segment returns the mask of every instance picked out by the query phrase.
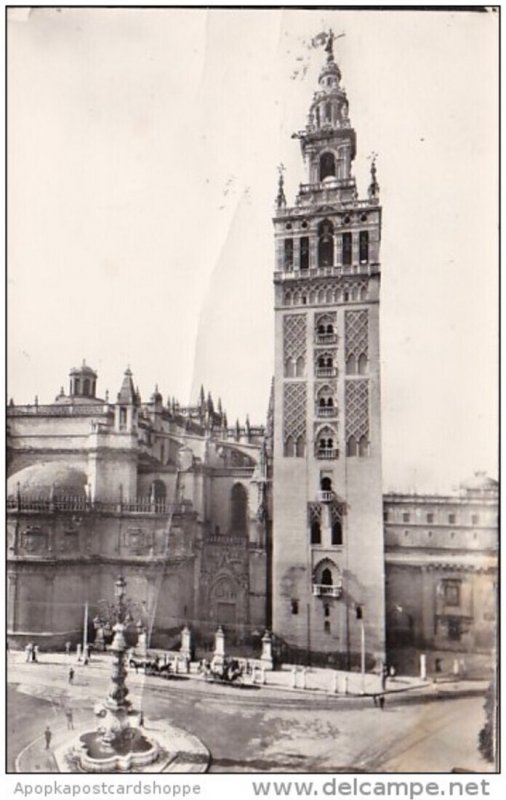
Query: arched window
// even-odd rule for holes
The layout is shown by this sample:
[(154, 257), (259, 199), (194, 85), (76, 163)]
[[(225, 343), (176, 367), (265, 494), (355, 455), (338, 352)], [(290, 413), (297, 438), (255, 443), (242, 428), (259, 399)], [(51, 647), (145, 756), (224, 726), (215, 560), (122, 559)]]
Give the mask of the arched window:
[(309, 239), (306, 235), (300, 238), (300, 270), (307, 270), (309, 267)]
[(311, 525), (311, 544), (315, 545), (316, 544), (321, 544), (321, 527), (319, 521), (314, 521)]
[(324, 491), (332, 491), (332, 481), (330, 477), (323, 477), (321, 480), (321, 490)]
[(296, 373), (296, 365), (295, 361), (291, 358), (287, 358), (285, 362), (285, 377), (295, 377)]
[(353, 435), (348, 438), (347, 443), (347, 456), (351, 457), (352, 456), (356, 456), (357, 454), (357, 443), (355, 438)]
[(334, 248), (333, 235), (334, 231), (332, 223), (328, 220), (323, 220), (318, 227), (318, 267), (328, 267), (333, 266), (334, 260)]
[(351, 265), (352, 261), (352, 234), (349, 232), (347, 232), (342, 234), (342, 265)]
[(89, 379), (84, 379), (83, 384), (83, 395), (85, 396), (89, 396), (90, 388), (90, 383)]
[(359, 259), (361, 264), (367, 263), (369, 259), (369, 231), (360, 231), (359, 236)]
[(332, 574), (330, 569), (326, 567), (322, 570), (321, 577), (321, 584), (325, 586), (332, 586), (333, 584)]
[(295, 453), (296, 457), (304, 457), (305, 453), (305, 439), (302, 435), (297, 438), (295, 448)]
[(335, 332), (334, 331), (333, 325), (329, 323), (326, 328), (326, 330), (325, 332), (330, 335), (331, 335)]
[(347, 358), (346, 363), (346, 374), (351, 375), (352, 375), (356, 374), (357, 370), (357, 364), (356, 357), (352, 354)]
[(293, 268), (293, 239), (289, 238), (284, 240), (284, 269), (287, 271), (291, 271)]
[(164, 482), (160, 480), (156, 480), (151, 484), (150, 493), (150, 501), (156, 505), (164, 505), (166, 498), (166, 486)]
[(80, 392), (80, 380), (79, 378), (75, 378), (75, 394), (79, 394)]
[(232, 489), (231, 496), (231, 528), (233, 532), (242, 533), (246, 531), (247, 527), (247, 494), (246, 490), (242, 484), (235, 484)]
[(369, 445), (368, 440), (366, 436), (362, 436), (359, 441), (358, 450), (359, 450), (358, 454), (362, 457), (368, 456), (369, 449)]
[(333, 154), (334, 153), (326, 152), (321, 155), (320, 160), (320, 181), (323, 181), (327, 176), (336, 176), (336, 171), (335, 158)]
[(331, 536), (331, 541), (332, 545), (337, 546), (342, 545), (343, 541), (342, 540), (342, 526), (340, 520), (335, 520), (332, 525)]
[(303, 376), (304, 372), (305, 361), (303, 356), (302, 355), (297, 358), (297, 359), (295, 367), (295, 374), (298, 378), (299, 377)]
[(358, 373), (361, 374), (365, 374), (367, 371), (367, 356), (363, 353), (359, 356), (358, 363)]
[(330, 102), (325, 103), (325, 115), (326, 121), (330, 122), (331, 121), (332, 111), (332, 107)]
[(285, 440), (284, 445), (284, 456), (287, 457), (292, 457), (294, 454), (294, 441), (292, 436), (288, 436)]

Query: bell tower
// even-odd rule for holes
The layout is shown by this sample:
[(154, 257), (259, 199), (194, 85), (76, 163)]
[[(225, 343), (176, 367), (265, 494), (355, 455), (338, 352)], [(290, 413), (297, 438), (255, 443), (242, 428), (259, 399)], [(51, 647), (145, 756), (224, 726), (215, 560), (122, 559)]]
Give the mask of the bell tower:
[(308, 652), (346, 668), (359, 663), (365, 651), (368, 667), (384, 656), (384, 562), (382, 505), (380, 403), (379, 318), (381, 207), (374, 159), (367, 198), (359, 199), (352, 168), (356, 153), (356, 135), (349, 118), (348, 101), (333, 50), (333, 32), (328, 33), (325, 59), (305, 128), (294, 135), (300, 142), (308, 182), (300, 185), (294, 205), (287, 205), (281, 171), (274, 218), (275, 242), (275, 375), (273, 477), (273, 630), (292, 650)]

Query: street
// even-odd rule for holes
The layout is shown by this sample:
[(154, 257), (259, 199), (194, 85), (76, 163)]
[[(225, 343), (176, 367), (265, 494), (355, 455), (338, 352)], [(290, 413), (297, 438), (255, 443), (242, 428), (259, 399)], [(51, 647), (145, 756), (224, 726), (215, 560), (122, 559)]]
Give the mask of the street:
[[(404, 703), (400, 696), (388, 695), (384, 710), (374, 706), (371, 698), (346, 698), (307, 695), (263, 687), (240, 688), (205, 684), (200, 678), (165, 681), (161, 679), (129, 674), (128, 683), (134, 707), (143, 707), (148, 732), (150, 720), (167, 720), (197, 736), (212, 754), (210, 772), (341, 772), (345, 771), (402, 772), (448, 772), (455, 767), (483, 772), (492, 770), (477, 752), (478, 732), (484, 720), (482, 696), (456, 696), (452, 699), (439, 700), (429, 696), (410, 696)], [(108, 683), (107, 663), (76, 667), (75, 685), (68, 685), (66, 665), (59, 664), (17, 664), (9, 670), (8, 717), (8, 769), (14, 771), (14, 761), (20, 750), (42, 734), (46, 725), (61, 726), (65, 721), (63, 708), (70, 705), (74, 712), (74, 722), (77, 728), (84, 722), (93, 724), (92, 705), (104, 696)]]

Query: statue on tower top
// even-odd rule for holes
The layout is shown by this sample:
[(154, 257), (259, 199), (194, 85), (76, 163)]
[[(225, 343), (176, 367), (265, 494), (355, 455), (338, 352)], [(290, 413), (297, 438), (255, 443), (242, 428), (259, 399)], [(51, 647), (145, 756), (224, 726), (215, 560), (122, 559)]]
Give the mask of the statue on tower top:
[(324, 49), (327, 54), (327, 61), (334, 61), (333, 45), (334, 41), (334, 34), (331, 28), (329, 31), (326, 44)]

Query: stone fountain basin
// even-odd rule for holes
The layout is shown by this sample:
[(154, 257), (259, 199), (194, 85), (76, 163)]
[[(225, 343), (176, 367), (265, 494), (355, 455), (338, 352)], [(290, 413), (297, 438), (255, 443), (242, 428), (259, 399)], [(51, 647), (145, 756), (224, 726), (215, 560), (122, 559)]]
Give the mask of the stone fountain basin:
[(144, 767), (154, 762), (160, 754), (160, 749), (157, 744), (138, 731), (131, 740), (120, 741), (114, 746), (103, 745), (101, 733), (96, 731), (82, 734), (79, 738), (78, 743), (74, 748), (82, 769), (89, 772), (125, 772)]
[[(95, 733), (101, 736), (102, 733), (89, 727), (76, 731), (73, 739), (69, 740), (68, 731), (62, 729), (55, 737), (55, 746), (53, 753), (58, 771), (62, 773), (89, 772), (122, 774), (130, 772), (153, 773), (159, 774), (165, 772), (186, 773), (207, 772), (210, 760), (209, 751), (197, 737), (187, 731), (172, 725), (169, 721), (160, 720), (153, 722), (148, 720), (146, 724), (147, 730), (142, 729), (141, 733), (150, 743), (158, 748), (156, 757), (152, 760), (151, 751), (135, 755), (143, 760), (142, 765), (138, 759), (134, 765), (129, 754), (104, 754), (103, 760), (92, 760), (86, 768), (82, 763), (78, 765), (76, 756), (84, 755), (85, 762), (88, 757), (84, 749), (83, 737)], [(20, 764), (16, 764), (16, 771), (23, 771)], [(38, 739), (30, 747), (37, 747)]]

